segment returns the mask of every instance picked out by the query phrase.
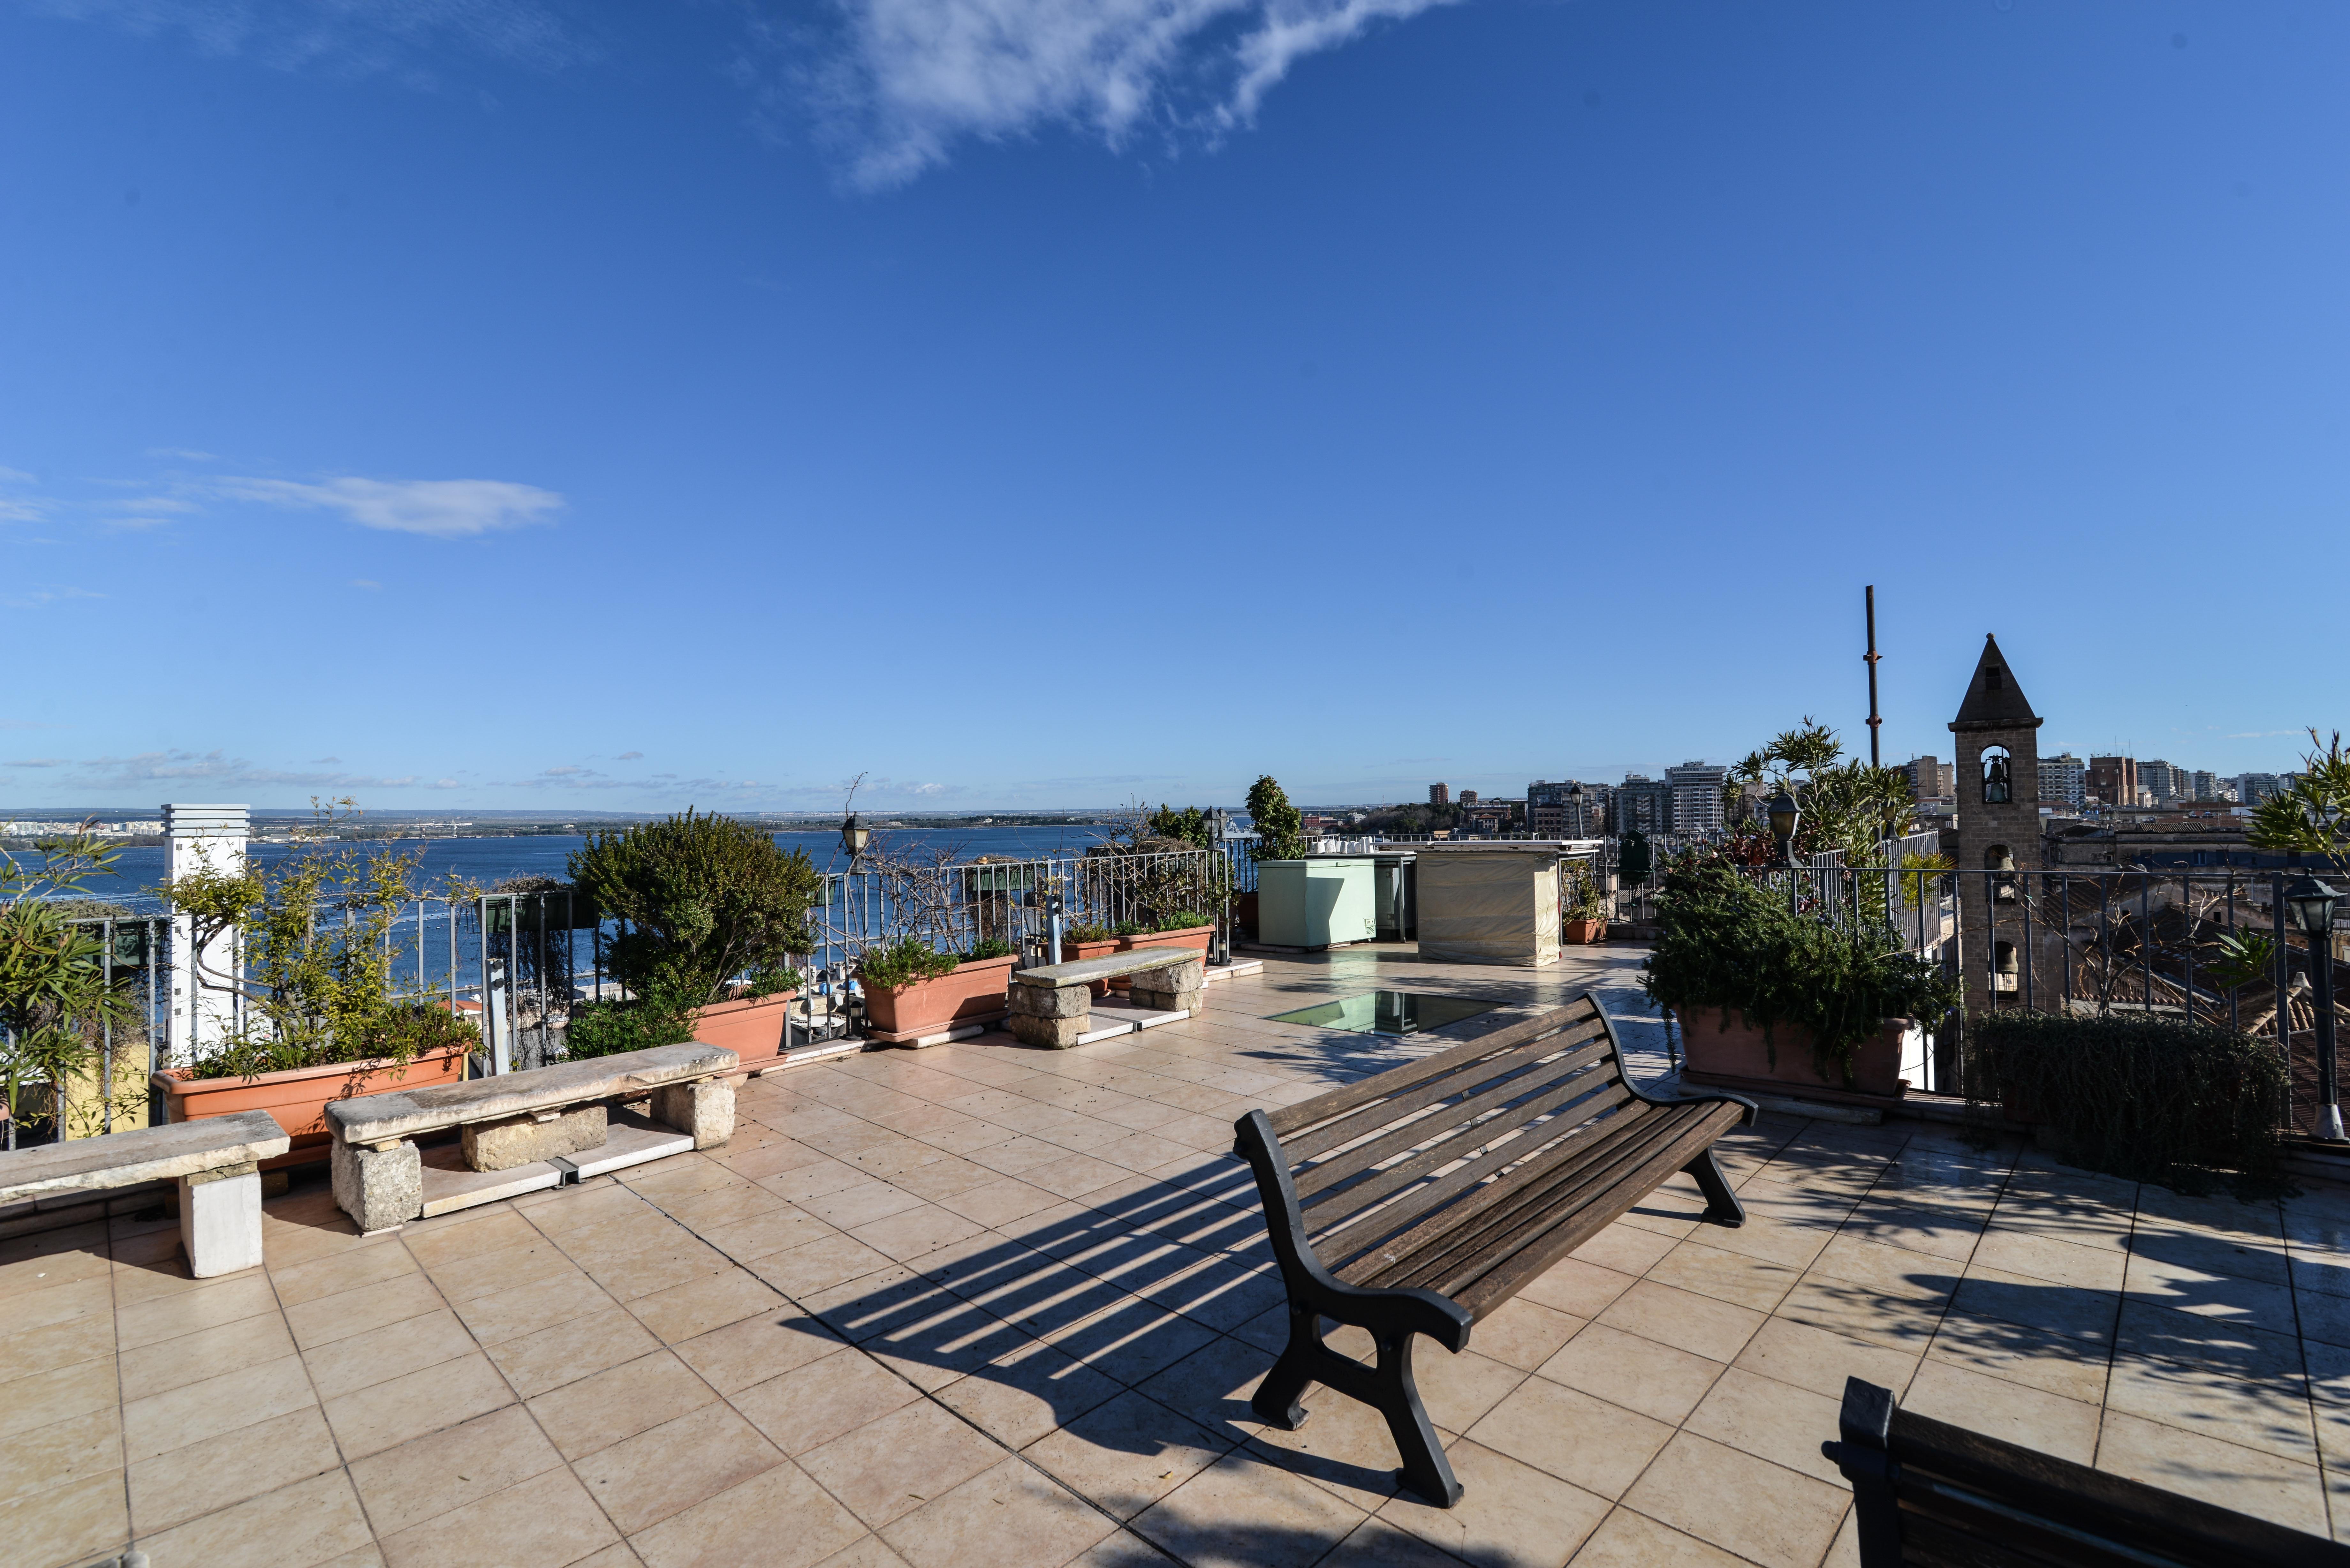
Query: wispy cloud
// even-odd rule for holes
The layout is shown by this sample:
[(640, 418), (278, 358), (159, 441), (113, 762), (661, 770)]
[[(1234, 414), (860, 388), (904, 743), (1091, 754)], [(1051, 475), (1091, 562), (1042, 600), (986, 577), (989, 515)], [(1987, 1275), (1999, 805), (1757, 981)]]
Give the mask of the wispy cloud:
[(143, 784), (360, 789), (403, 788), (448, 789), (459, 787), (454, 780), (426, 781), (416, 775), (380, 776), (341, 771), (325, 772), (283, 770), (256, 764), (217, 749), (204, 753), (175, 749), (117, 756), (105, 756), (68, 763), (57, 759), (43, 765), (69, 766), (80, 770), (67, 782), (68, 787), (108, 790)]
[(0, 599), (0, 606), (15, 608), (36, 608), (54, 603), (105, 597), (101, 593), (73, 587), (53, 587), (21, 591), (13, 597)]
[(430, 87), (436, 78), (430, 63), (437, 53), (450, 48), (538, 69), (557, 69), (594, 52), (577, 30), (533, 0), (30, 0), (35, 9), (57, 16), (109, 25), (140, 37), (177, 37), (207, 56), (248, 57), (280, 70), (317, 69), (346, 76), (391, 74), (412, 86)]
[(847, 151), (852, 181), (869, 189), (897, 185), (945, 161), (959, 140), (1007, 139), (1054, 125), (1075, 128), (1118, 149), (1146, 126), (1175, 138), (1213, 139), (1253, 122), (1263, 97), (1302, 57), (1352, 42), (1381, 21), (1402, 20), (1449, 0), (841, 0), (841, 30), (812, 60), (804, 33), (778, 25), (754, 25), (754, 36), (771, 64), (745, 66), (771, 110), (813, 103), (826, 133)]
[(231, 478), (219, 481), (214, 488), (224, 495), (291, 508), (334, 510), (363, 527), (443, 538), (465, 537), (550, 521), (564, 504), (561, 494), (535, 486), (505, 481), (474, 479), (393, 481), (346, 476), (313, 483), (260, 478)]
[(615, 760), (625, 761), (641, 760), (645, 754), (639, 751), (630, 751), (619, 754)]
[(12, 759), (0, 765), (15, 768), (48, 768), (66, 765), (67, 759), (56, 758), (32, 758), (28, 759)]

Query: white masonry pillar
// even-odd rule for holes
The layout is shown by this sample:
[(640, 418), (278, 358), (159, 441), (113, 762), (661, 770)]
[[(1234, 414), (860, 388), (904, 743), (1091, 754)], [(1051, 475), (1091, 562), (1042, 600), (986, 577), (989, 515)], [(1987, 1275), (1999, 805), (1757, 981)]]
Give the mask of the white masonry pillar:
[[(214, 1044), (236, 1027), (239, 1011), (237, 992), (223, 985), (221, 978), (241, 973), (241, 939), (234, 931), (215, 936), (202, 955), (193, 953), (192, 919), (183, 915), (173, 917), (170, 991), (169, 1064), (184, 1066), (202, 1047)], [(166, 879), (176, 878), (207, 866), (230, 876), (243, 873), (250, 833), (248, 806), (238, 805), (166, 805), (162, 806)], [(213, 982), (200, 988), (193, 965), (200, 962)]]

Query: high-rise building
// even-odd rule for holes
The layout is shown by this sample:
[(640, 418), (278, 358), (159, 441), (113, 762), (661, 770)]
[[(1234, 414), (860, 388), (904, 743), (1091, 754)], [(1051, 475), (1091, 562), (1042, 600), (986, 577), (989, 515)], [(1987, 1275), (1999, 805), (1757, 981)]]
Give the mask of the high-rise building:
[(2086, 767), (2081, 759), (2068, 751), (2040, 760), (2040, 795), (2043, 802), (2060, 802), (2078, 808), (2085, 804)]
[(1609, 788), (1604, 784), (1587, 784), (1573, 780), (1562, 781), (1534, 781), (1527, 786), (1526, 800), (1529, 824), (1537, 836), (1555, 833), (1577, 837), (1588, 837), (1609, 820), (1607, 809)]
[(1940, 763), (1932, 755), (1920, 755), (1898, 769), (1908, 778), (1912, 800), (1951, 797), (1955, 792), (1955, 764)]
[(1654, 834), (1669, 830), (1671, 793), (1669, 784), (1638, 774), (1627, 774), (1622, 784), (1613, 789), (1607, 822), (1610, 830), (1618, 835), (1634, 832)]
[(1722, 827), (1722, 787), (1727, 776), (1728, 768), (1694, 760), (1666, 770), (1666, 780), (1670, 800), (1670, 829), (1678, 835), (1715, 831)]
[(1428, 801), (1430, 805), (1444, 805), (1450, 804), (1450, 794), (1448, 784), (1440, 782), (1429, 785)]
[(2264, 799), (2285, 792), (2282, 775), (2266, 773), (2246, 773), (2237, 776), (2234, 782), (2240, 801), (2246, 805), (2255, 805)]
[(1460, 793), (1459, 803), (1464, 809), (1475, 805), (1479, 799), (1478, 793), (1472, 789), (1465, 789)]
[(2140, 784), (2137, 761), (2129, 756), (2093, 756), (2089, 760), (2085, 781), (2085, 792), (2103, 804), (2110, 805), (2136, 805)]
[(2220, 798), (2220, 782), (2215, 774), (2203, 770), (2195, 770), (2189, 774), (2189, 785), (2188, 793), (2191, 799), (2200, 802), (2215, 801)]
[(2140, 762), (2137, 766), (2137, 784), (2151, 794), (2153, 804), (2158, 806), (2168, 805), (2187, 793), (2182, 770), (2164, 760), (2152, 759)]

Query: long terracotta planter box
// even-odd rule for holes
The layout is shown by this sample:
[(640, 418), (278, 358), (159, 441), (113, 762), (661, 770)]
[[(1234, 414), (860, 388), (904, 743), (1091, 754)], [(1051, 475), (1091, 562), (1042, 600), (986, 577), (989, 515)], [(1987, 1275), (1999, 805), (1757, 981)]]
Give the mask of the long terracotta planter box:
[[(1118, 940), (1118, 951), (1160, 948), (1181, 948), (1192, 950), (1204, 961), (1209, 951), (1214, 929), (1212, 924), (1120, 937)], [(1109, 982), (1113, 989), (1123, 991), (1131, 989), (1132, 976), (1121, 976)]]
[(965, 1023), (993, 1021), (1006, 1012), (1006, 994), (1015, 955), (962, 963), (949, 974), (888, 992), (868, 988), (865, 993), (868, 1034), (888, 1041), (902, 1041), (944, 1032)]
[(1761, 1027), (1748, 1024), (1734, 1009), (1675, 1009), (1681, 1023), (1685, 1081), (1737, 1088), (1783, 1086), (1792, 1091), (1817, 1093), (1834, 1098), (1892, 1100), (1904, 1095), (1908, 1086), (1899, 1075), (1905, 1036), (1915, 1026), (1910, 1019), (1886, 1019), (1877, 1034), (1862, 1042), (1853, 1054), (1851, 1084), (1823, 1076), (1814, 1064), (1812, 1032), (1800, 1026), (1782, 1023), (1773, 1027), (1776, 1060)]
[[(1120, 940), (1112, 937), (1090, 941), (1074, 941), (1065, 939), (1061, 950), (1062, 962), (1066, 963), (1109, 956), (1119, 950)], [(1097, 981), (1090, 983), (1090, 990), (1097, 999), (1107, 997), (1111, 981)]]
[(292, 1139), (289, 1153), (261, 1162), (264, 1169), (319, 1162), (328, 1158), (330, 1137), (323, 1116), (329, 1101), (360, 1096), (435, 1086), (462, 1081), (467, 1051), (455, 1047), (421, 1054), (402, 1067), (382, 1060), (332, 1064), (265, 1074), (251, 1077), (192, 1078), (185, 1067), (153, 1074), (150, 1082), (165, 1098), (168, 1122), (179, 1123), (259, 1109), (266, 1109)]
[(1607, 939), (1608, 922), (1603, 919), (1582, 919), (1568, 918), (1562, 922), (1563, 941), (1572, 944), (1594, 944), (1603, 942)]
[(799, 993), (793, 990), (762, 998), (727, 1001), (705, 1005), (695, 1013), (694, 1041), (734, 1052), (742, 1067), (754, 1070), (782, 1054), (785, 1015)]

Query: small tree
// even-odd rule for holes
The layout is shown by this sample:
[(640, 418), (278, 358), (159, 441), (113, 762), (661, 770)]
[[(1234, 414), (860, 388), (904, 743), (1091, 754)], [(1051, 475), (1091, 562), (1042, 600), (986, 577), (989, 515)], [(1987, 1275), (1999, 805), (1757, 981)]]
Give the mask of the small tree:
[[(6, 1126), (0, 1133), (0, 1147), (16, 1147), (16, 1129), (33, 1096), (43, 1089), (62, 1137), (67, 1085), (92, 1075), (103, 1024), (130, 1017), (127, 972), (113, 985), (108, 984), (102, 940), (72, 924), (68, 898), (111, 871), (120, 849), (103, 846), (95, 836), (94, 823), (85, 822), (74, 834), (36, 840), (37, 865), (26, 865), (0, 853), (0, 1094), (5, 1094)], [(145, 1101), (143, 1081), (130, 1099)]]
[(1248, 791), (1246, 805), (1260, 838), (1254, 857), (1260, 860), (1301, 858), (1305, 854), (1302, 815), (1290, 802), (1281, 785), (1270, 775), (1261, 775)]

